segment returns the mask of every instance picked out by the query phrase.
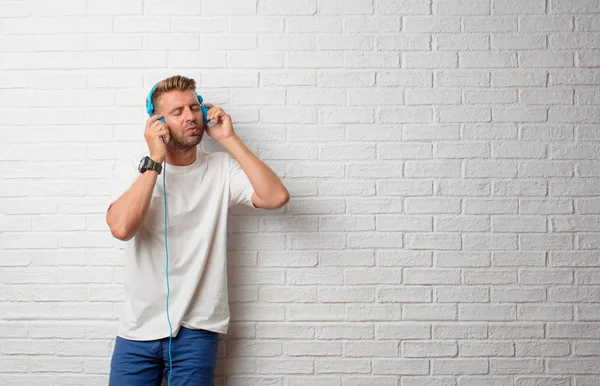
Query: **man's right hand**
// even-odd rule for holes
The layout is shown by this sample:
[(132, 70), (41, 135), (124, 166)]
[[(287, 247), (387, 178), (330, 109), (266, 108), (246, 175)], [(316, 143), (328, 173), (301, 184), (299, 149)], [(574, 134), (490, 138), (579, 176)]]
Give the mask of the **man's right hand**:
[[(161, 164), (166, 156), (166, 144), (168, 144), (170, 139), (168, 127), (166, 124), (159, 120), (163, 115), (154, 115), (147, 120), (144, 136), (148, 146), (151, 160)], [(164, 144), (161, 138), (164, 137)]]

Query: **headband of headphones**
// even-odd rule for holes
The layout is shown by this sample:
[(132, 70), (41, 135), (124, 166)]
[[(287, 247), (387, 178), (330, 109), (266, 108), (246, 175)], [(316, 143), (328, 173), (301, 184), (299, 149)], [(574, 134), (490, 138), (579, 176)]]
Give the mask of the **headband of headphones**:
[[(151, 116), (154, 114), (155, 108), (152, 102), (152, 97), (155, 89), (158, 83), (152, 87), (152, 88), (147, 98), (146, 99), (146, 110), (149, 116)], [(207, 113), (209, 109), (209, 108), (205, 106), (203, 102), (203, 98), (198, 94), (196, 94), (199, 102), (203, 117), (204, 123), (208, 124), (209, 120), (207, 118)], [(165, 122), (163, 118), (159, 119), (163, 122)]]

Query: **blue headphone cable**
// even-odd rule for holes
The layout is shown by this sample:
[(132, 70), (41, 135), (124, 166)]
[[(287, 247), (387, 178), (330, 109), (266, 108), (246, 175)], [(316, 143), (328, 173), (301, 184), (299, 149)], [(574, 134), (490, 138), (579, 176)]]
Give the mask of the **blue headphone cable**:
[(167, 291), (166, 302), (166, 312), (169, 329), (168, 356), (169, 354), (169, 374), (167, 378), (167, 384), (170, 386), (170, 380), (172, 373), (171, 341), (172, 339), (172, 327), (169, 312), (169, 299), (170, 295), (169, 274), (168, 268), (169, 264), (168, 244), (167, 229), (167, 207), (166, 184), (166, 157), (163, 163), (163, 191), (164, 213), (164, 235), (166, 258), (166, 264), (165, 268), (166, 280)]

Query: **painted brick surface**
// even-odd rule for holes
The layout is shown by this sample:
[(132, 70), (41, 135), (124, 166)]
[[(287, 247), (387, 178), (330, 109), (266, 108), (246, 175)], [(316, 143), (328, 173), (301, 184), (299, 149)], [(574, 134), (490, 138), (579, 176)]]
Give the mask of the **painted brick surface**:
[[(53, 1), (8, 0), (0, 2), (0, 383), (4, 385), (106, 385), (123, 293), (122, 244), (111, 237), (104, 220), (112, 165), (120, 157), (145, 149), (142, 135), (145, 120), (144, 99), (154, 82), (176, 73), (195, 78), (206, 101), (223, 106), (233, 117), (239, 136), (282, 177), (293, 197), (287, 207), (267, 214), (236, 207), (230, 216), (229, 278), (232, 321), (229, 334), (221, 337), (216, 384), (222, 386), (260, 385), (265, 386), (595, 386), (600, 384), (600, 161), (600, 0), (207, 0)], [(215, 142), (205, 140), (207, 151), (220, 151)]]

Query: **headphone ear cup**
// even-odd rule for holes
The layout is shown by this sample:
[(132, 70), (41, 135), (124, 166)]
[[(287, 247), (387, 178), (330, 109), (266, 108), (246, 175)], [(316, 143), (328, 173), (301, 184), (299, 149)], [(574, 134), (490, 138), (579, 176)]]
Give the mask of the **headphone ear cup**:
[(154, 109), (151, 100), (152, 95), (150, 94), (146, 99), (146, 110), (148, 115), (151, 116), (153, 115)]
[(149, 116), (152, 116), (154, 113), (154, 107), (152, 102), (152, 98), (154, 90), (155, 89), (157, 84), (155, 84), (150, 91), (150, 92), (146, 99), (146, 110)]
[(207, 117), (207, 115), (209, 108), (205, 106), (203, 102), (203, 98), (199, 95), (198, 94), (198, 99), (201, 109), (203, 117), (203, 120), (205, 124), (208, 124), (209, 120)]

